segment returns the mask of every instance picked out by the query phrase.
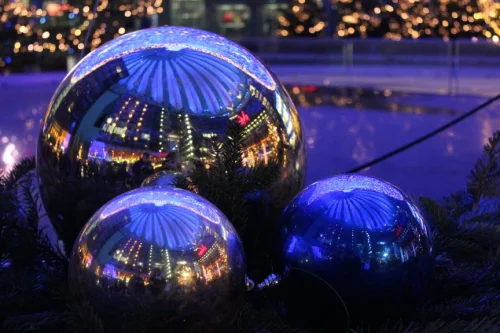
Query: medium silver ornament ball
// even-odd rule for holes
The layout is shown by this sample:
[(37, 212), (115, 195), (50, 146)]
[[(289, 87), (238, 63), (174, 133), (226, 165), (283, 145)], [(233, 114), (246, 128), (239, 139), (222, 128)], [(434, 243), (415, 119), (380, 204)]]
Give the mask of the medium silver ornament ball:
[[(135, 320), (143, 320), (142, 326), (147, 332), (160, 330), (178, 332), (215, 332), (230, 324), (239, 310), (246, 290), (246, 275), (245, 258), (241, 242), (234, 228), (217, 208), (201, 197), (193, 193), (173, 187), (145, 187), (122, 194), (106, 204), (92, 216), (79, 235), (72, 251), (69, 277), (71, 290), (77, 302), (88, 305), (106, 328), (115, 328)], [(140, 319), (141, 313), (150, 319)]]

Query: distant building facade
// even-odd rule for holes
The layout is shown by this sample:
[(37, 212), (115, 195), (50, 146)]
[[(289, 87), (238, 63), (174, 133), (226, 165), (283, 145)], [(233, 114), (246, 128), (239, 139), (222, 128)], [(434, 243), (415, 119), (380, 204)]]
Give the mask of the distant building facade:
[(214, 32), (225, 36), (232, 39), (236, 39), (248, 37), (268, 37), (273, 35), (278, 25), (276, 17), (289, 7), (289, 0), (172, 0), (165, 4), (163, 13), (158, 17), (158, 25), (170, 25), (194, 27)]

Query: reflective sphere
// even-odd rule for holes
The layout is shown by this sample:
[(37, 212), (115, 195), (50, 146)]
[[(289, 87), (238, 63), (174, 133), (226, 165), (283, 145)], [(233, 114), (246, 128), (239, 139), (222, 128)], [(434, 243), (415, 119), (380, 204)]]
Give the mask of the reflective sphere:
[(145, 179), (141, 186), (143, 187), (148, 186), (175, 186), (175, 181), (177, 176), (181, 174), (182, 173), (176, 172), (161, 171), (152, 175)]
[[(69, 275), (71, 290), (78, 301), (88, 303), (109, 331), (114, 331), (118, 327), (131, 324), (130, 320), (140, 320), (147, 332), (185, 332), (218, 331), (223, 326), (230, 323), (238, 311), (246, 290), (246, 272), (244, 252), (239, 238), (234, 228), (217, 208), (198, 195), (173, 187), (143, 187), (118, 196), (96, 212), (84, 227), (77, 239), (72, 252)], [(136, 316), (140, 313), (147, 314), (147, 320)]]
[[(312, 184), (300, 193), (285, 209), (281, 223), (280, 257), (283, 266), (316, 276), (332, 287), (336, 291), (347, 307), (351, 315), (359, 310), (364, 319), (370, 314), (374, 314), (383, 309), (399, 310), (401, 306), (412, 305), (419, 301), (430, 279), (432, 262), (431, 251), (431, 239), (429, 228), (413, 202), (397, 188), (390, 184), (374, 178), (354, 174), (337, 176)], [(388, 311), (383, 318), (387, 318)]]
[(213, 147), (222, 140), (229, 121), (236, 122), (245, 127), (244, 162), (246, 168), (275, 159), (281, 166), (281, 176), (267, 191), (275, 195), (282, 207), (299, 191), (303, 183), (305, 161), (301, 127), (297, 112), (284, 88), (265, 66), (245, 49), (222, 37), (208, 32), (182, 27), (160, 27), (133, 32), (111, 41), (86, 56), (65, 78), (53, 96), (43, 120), (37, 151), (37, 165), (41, 187), (41, 193), (47, 212), (60, 236), (70, 246), (89, 217), (107, 201), (128, 190), (139, 187), (144, 180), (158, 170), (180, 171), (189, 170), (194, 163), (210, 164), (214, 162)]

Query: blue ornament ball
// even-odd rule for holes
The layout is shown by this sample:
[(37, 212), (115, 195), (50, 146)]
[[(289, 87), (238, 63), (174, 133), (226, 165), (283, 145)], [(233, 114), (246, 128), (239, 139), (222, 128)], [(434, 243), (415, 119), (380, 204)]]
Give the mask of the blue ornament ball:
[(361, 175), (350, 174), (335, 176), (315, 183), (309, 186), (296, 196), (284, 211), (280, 226), (281, 234), (279, 258), (282, 266), (291, 271), (295, 270), (309, 274), (318, 278), (318, 283), (328, 284), (339, 299), (347, 308), (351, 316), (357, 313), (365, 317), (370, 313), (378, 313), (378, 310), (400, 310), (402, 306), (412, 306), (420, 301), (430, 280), (432, 264), (432, 248), (429, 227), (416, 206), (402, 191), (387, 182)]
[[(102, 322), (107, 331), (114, 331), (118, 327), (131, 324), (131, 319), (141, 322), (141, 330), (148, 332), (170, 331), (175, 332), (216, 332), (228, 327), (238, 312), (246, 291), (246, 268), (243, 248), (235, 229), (221, 212), (205, 199), (193, 193), (173, 187), (144, 187), (120, 195), (106, 204), (92, 216), (79, 235), (73, 248), (69, 272), (70, 289), (75, 299), (89, 306)], [(142, 320), (140, 314), (147, 315)]]

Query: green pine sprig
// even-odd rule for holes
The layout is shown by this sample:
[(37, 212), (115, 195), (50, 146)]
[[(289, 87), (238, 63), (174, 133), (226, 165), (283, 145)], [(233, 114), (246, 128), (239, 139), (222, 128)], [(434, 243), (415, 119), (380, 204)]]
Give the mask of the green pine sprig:
[[(423, 332), (500, 332), (500, 219), (500, 194), (498, 188), (500, 182), (498, 145), (500, 134), (495, 132), (471, 173), (466, 191), (452, 195), (440, 201), (420, 197), (421, 205), (432, 230), (434, 255), (434, 278), (426, 304), (409, 314), (410, 321), (396, 318), (389, 321), (382, 327), (368, 329), (354, 329), (350, 332), (410, 333)], [(63, 331), (100, 333), (106, 331), (99, 316), (89, 305), (70, 297), (67, 276), (67, 263), (36, 228), (38, 220), (36, 204), (29, 194), (29, 181), (23, 184), (20, 180), (34, 167), (34, 159), (24, 161), (9, 175), (0, 175), (0, 308), (0, 332), (56, 332)], [(245, 232), (250, 226), (247, 215), (248, 195), (265, 189), (273, 182), (279, 170), (277, 165), (257, 166), (252, 169), (245, 169), (241, 160), (242, 146), (241, 128), (234, 126), (228, 129), (228, 136), (224, 141), (214, 145), (213, 153), (217, 161), (209, 170), (199, 164), (187, 177), (178, 179), (177, 186), (197, 191), (223, 210), (239, 231)], [(292, 332), (296, 329), (283, 322), (273, 305), (265, 302), (256, 302), (249, 298), (243, 307), (234, 328), (233, 332)], [(146, 332), (149, 319), (146, 312), (137, 308), (117, 330), (125, 332)]]
[(244, 238), (247, 230), (248, 218), (248, 196), (268, 188), (277, 178), (279, 174), (279, 165), (274, 161), (269, 161), (267, 165), (260, 163), (250, 169), (243, 165), (243, 146), (244, 136), (243, 127), (232, 121), (227, 128), (225, 138), (221, 143), (215, 143), (212, 148), (215, 161), (208, 170), (205, 165), (199, 164), (186, 176), (177, 178), (175, 186), (195, 191), (218, 207), (232, 223), (240, 236)]

